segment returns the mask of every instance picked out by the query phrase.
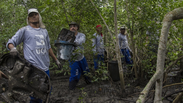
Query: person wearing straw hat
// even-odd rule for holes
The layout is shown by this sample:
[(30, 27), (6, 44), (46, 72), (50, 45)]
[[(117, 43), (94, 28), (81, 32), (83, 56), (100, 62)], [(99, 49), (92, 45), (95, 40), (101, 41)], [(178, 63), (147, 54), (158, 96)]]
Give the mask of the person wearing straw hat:
[[(23, 47), (24, 57), (29, 63), (38, 68), (46, 72), (48, 75), (49, 77), (49, 67), (50, 63), (49, 54), (55, 62), (60, 69), (61, 65), (61, 64), (56, 57), (53, 52), (51, 47), (50, 42), (49, 36), (44, 24), (43, 25), (42, 19), (40, 14), (36, 8), (32, 8), (28, 10), (27, 18), (26, 20), (28, 25), (18, 30), (14, 36), (10, 39), (8, 41), (6, 45), (7, 49), (10, 50), (10, 56), (11, 54), (14, 58), (15, 57), (19, 54), (16, 48), (22, 41), (23, 43)], [(36, 103), (42, 103), (42, 100), (31, 97), (31, 99), (30, 103), (32, 103), (36, 101)]]
[(94, 56), (94, 68), (95, 70), (98, 69), (99, 65), (100, 67), (100, 63), (104, 61), (104, 51), (105, 53), (104, 44), (102, 30), (102, 26), (101, 25), (97, 25), (96, 28), (97, 33), (95, 33), (93, 34), (94, 38), (92, 40), (93, 44), (92, 42), (92, 47), (95, 47), (93, 48)]
[(81, 75), (84, 75), (85, 81), (88, 84), (92, 83), (91, 82), (89, 77), (83, 74), (89, 73), (87, 72), (90, 72), (88, 66), (86, 59), (84, 56), (84, 52), (83, 54), (84, 49), (83, 45), (85, 42), (86, 38), (85, 34), (84, 34), (80, 32), (78, 32), (79, 28), (79, 24), (78, 24), (75, 22), (71, 22), (70, 24), (69, 22), (69, 27), (70, 31), (74, 32), (76, 37), (74, 42), (76, 46), (74, 50), (75, 51), (79, 51), (77, 52), (73, 52), (72, 54), (73, 56), (73, 60), (70, 61), (71, 75), (69, 79), (69, 88), (70, 90), (74, 90), (76, 86), (79, 81)]

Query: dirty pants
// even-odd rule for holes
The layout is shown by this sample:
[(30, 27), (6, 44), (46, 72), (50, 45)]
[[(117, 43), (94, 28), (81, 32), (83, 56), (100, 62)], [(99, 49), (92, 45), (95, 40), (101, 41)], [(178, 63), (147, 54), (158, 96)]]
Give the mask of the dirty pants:
[[(71, 71), (71, 75), (69, 79), (69, 89), (71, 90), (75, 89), (76, 86), (79, 81), (81, 75), (83, 75), (87, 72), (90, 72), (88, 66), (87, 62), (85, 58), (85, 56), (82, 60), (78, 61), (70, 62), (70, 66), (71, 70), (70, 73)], [(84, 75), (86, 83), (89, 84), (91, 82), (89, 77), (85, 76)]]
[(130, 53), (128, 49), (121, 49), (121, 51), (124, 57), (122, 59), (126, 61), (127, 64), (132, 64), (134, 62), (131, 60), (131, 56)]
[[(41, 99), (37, 99), (33, 97), (30, 96), (31, 100), (30, 99), (30, 103), (42, 103), (42, 100)], [(47, 71), (45, 71), (48, 76), (50, 77), (49, 70)]]
[(103, 54), (99, 55), (99, 54), (96, 56), (94, 56), (94, 69), (97, 70), (101, 63), (104, 62), (104, 55)]

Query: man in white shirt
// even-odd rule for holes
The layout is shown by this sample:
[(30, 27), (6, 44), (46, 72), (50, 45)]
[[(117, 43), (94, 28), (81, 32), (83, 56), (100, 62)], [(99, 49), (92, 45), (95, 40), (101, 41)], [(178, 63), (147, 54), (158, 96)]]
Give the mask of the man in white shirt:
[[(51, 47), (50, 42), (49, 36), (44, 24), (43, 24), (41, 16), (37, 9), (33, 8), (32, 8), (28, 10), (27, 21), (28, 26), (23, 27), (17, 31), (15, 35), (10, 39), (8, 41), (6, 45), (7, 49), (10, 50), (10, 54), (15, 57), (16, 56), (18, 55), (18, 52), (16, 48), (19, 44), (23, 42), (23, 44), (24, 58), (30, 63), (34, 66), (46, 72), (49, 77), (50, 77), (49, 73), (49, 69), (50, 61), (49, 57), (50, 55), (60, 69), (61, 65), (61, 64), (54, 54)], [(34, 103), (34, 102), (38, 103), (42, 103), (42, 101), (43, 100), (32, 97), (30, 103)]]
[[(79, 54), (78, 52), (76, 53), (72, 53), (74, 60), (72, 60), (70, 61), (71, 75), (69, 81), (69, 89), (71, 90), (75, 89), (76, 86), (79, 81), (81, 75), (83, 75), (88, 72), (89, 72), (89, 70), (87, 62), (84, 56), (84, 52), (83, 54), (84, 49), (83, 44), (84, 44), (86, 39), (85, 34), (84, 34), (80, 32), (78, 32), (79, 28), (79, 25), (75, 22), (71, 22), (69, 25), (70, 31), (74, 32), (76, 37), (74, 42), (76, 46), (75, 49), (75, 51), (79, 51)], [(84, 76), (85, 78), (85, 80), (87, 84), (91, 83), (90, 78), (86, 76)]]
[(105, 49), (104, 48), (104, 44), (102, 30), (102, 26), (101, 25), (97, 25), (96, 28), (97, 33), (95, 33), (93, 34), (94, 38), (92, 40), (93, 44), (92, 42), (92, 46), (95, 48), (93, 48), (94, 56), (94, 68), (95, 70), (98, 69), (99, 65), (100, 67), (100, 63), (104, 61), (104, 53)]
[(129, 49), (127, 37), (125, 34), (125, 27), (121, 27), (120, 29), (120, 33), (118, 35), (119, 43), (119, 47), (122, 53), (127, 64), (132, 64), (133, 63), (131, 59), (131, 56), (129, 51), (131, 51), (130, 47)]

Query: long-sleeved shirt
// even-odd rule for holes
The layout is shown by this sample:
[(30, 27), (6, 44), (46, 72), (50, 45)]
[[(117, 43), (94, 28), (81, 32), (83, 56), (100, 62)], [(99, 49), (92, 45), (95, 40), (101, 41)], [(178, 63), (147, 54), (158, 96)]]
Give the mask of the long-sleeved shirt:
[(97, 35), (97, 33), (93, 34), (93, 36), (96, 37), (92, 39), (93, 44), (92, 42), (92, 47), (94, 47), (93, 50), (93, 52), (99, 54), (99, 55), (104, 54), (104, 46), (103, 37), (101, 35)]
[(120, 33), (119, 35), (118, 33), (119, 45), (120, 50), (121, 49), (125, 49), (126, 48), (130, 50), (131, 51), (128, 45), (128, 41), (126, 35), (124, 35)]
[(74, 53), (72, 53), (74, 57), (74, 59), (75, 61), (79, 61), (83, 59), (84, 57), (84, 48), (82, 44), (85, 43), (86, 38), (85, 35), (85, 34), (78, 32), (78, 34), (77, 34), (74, 42), (77, 46), (78, 47), (74, 47)]
[(15, 47), (19, 45), (22, 41), (23, 43), (24, 58), (34, 66), (45, 71), (49, 70), (50, 61), (49, 56), (49, 49), (51, 48), (50, 43), (50, 41), (47, 30), (46, 29), (38, 28), (33, 28), (29, 25), (18, 30), (14, 36), (10, 39), (9, 40), (6, 45), (6, 46), (9, 51), (8, 44), (12, 43)]

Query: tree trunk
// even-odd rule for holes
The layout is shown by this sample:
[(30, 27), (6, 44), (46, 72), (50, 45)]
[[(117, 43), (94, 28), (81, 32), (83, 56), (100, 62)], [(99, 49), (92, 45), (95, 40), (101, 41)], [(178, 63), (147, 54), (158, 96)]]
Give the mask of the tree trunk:
[(178, 103), (178, 102), (182, 103), (181, 99), (182, 100), (183, 93), (179, 93), (176, 97), (172, 103)]
[[(167, 42), (169, 29), (173, 20), (182, 19), (183, 17), (183, 8), (178, 8), (176, 9), (175, 9), (172, 11), (166, 14), (163, 21), (163, 25), (162, 27), (160, 39), (159, 44), (158, 50), (157, 61), (157, 72), (159, 69), (159, 72), (160, 70), (163, 76), (164, 70), (165, 57)], [(162, 79), (161, 77), (160, 82), (156, 82), (155, 96), (154, 103), (156, 103), (158, 100), (159, 102), (160, 103), (162, 102), (162, 96), (161, 98), (162, 94), (161, 96), (162, 92), (162, 86), (163, 82), (162, 84), (163, 77), (161, 75)]]
[(154, 103), (162, 103), (162, 86), (163, 82), (162, 84), (164, 70), (165, 56), (166, 49), (167, 43), (167, 41), (169, 29), (173, 20), (182, 19), (183, 17), (183, 8), (178, 8), (166, 14), (163, 21), (163, 25), (161, 30), (161, 34), (159, 42), (158, 52), (157, 59), (157, 67), (156, 72), (150, 80), (149, 82), (144, 89), (138, 99), (136, 103), (144, 103), (148, 92), (149, 92), (150, 88), (155, 81), (157, 81), (156, 83)]
[[(119, 61), (118, 62), (119, 71), (121, 84), (122, 89), (123, 91), (125, 86), (124, 82), (123, 71), (121, 61), (121, 57), (120, 60), (119, 60), (120, 55), (118, 54), (120, 53), (117, 53), (117, 61), (118, 59)], [(113, 36), (109, 28), (104, 19), (101, 15), (100, 13), (94, 4), (92, 0), (90, 0), (92, 4), (95, 8), (98, 13), (102, 19), (108, 30), (110, 34), (111, 38), (113, 38)], [(115, 41), (113, 41), (114, 46), (116, 44), (116, 48), (117, 46), (116, 51), (117, 52), (119, 52), (119, 49), (118, 44), (119, 44), (118, 41), (118, 40), (116, 36), (116, 40), (117, 43), (115, 43)], [(116, 11), (116, 1), (114, 1), (115, 8), (114, 6), (115, 13)], [(114, 29), (117, 29), (117, 15), (116, 18), (116, 28)], [(116, 34), (117, 36), (117, 33)]]
[(120, 78), (122, 91), (123, 90), (125, 89), (124, 77), (123, 74), (123, 70), (122, 66), (120, 53), (119, 44), (118, 35), (117, 30), (118, 32), (117, 25), (117, 19), (116, 6), (116, 0), (114, 0), (114, 19), (115, 27), (116, 41), (116, 46), (115, 47), (117, 59), (118, 63), (119, 71)]
[[(135, 45), (135, 41), (133, 39), (134, 35), (133, 34), (133, 24), (134, 24), (132, 19), (132, 25), (130, 25), (130, 21), (131, 23), (130, 18), (130, 14), (127, 6), (126, 10), (128, 15), (127, 14), (129, 26), (130, 32), (130, 38), (132, 46), (130, 47), (132, 47), (131, 50), (132, 48), (133, 58), (132, 56), (133, 60), (133, 66), (135, 74), (135, 77), (138, 78), (137, 71), (136, 60), (136, 56)], [(134, 17), (133, 14), (132, 16)], [(127, 2), (126, 1), (126, 3), (127, 3)]]

